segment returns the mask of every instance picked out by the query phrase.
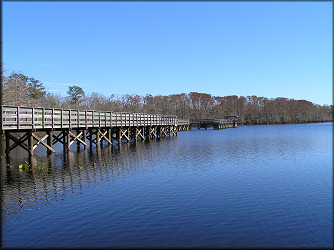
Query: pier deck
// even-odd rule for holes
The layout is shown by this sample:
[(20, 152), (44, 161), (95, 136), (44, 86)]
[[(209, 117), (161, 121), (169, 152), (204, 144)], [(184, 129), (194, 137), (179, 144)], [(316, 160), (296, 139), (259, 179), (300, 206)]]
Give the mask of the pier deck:
[(212, 127), (215, 129), (221, 129), (228, 128), (237, 127), (237, 116), (226, 116), (222, 119), (202, 119), (190, 120), (190, 128), (197, 127), (198, 129), (203, 128), (207, 129), (208, 127)]

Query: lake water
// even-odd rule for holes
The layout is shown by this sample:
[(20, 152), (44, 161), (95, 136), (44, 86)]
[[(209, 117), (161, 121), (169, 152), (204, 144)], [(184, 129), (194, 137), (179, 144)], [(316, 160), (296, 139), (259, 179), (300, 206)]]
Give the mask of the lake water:
[(205, 129), (179, 132), (177, 136), (149, 142), (125, 143), (118, 147), (76, 151), (75, 145), (69, 154), (63, 154), (61, 148), (52, 157), (47, 157), (43, 147), (32, 159), (36, 167), (42, 162), (53, 170), (46, 172), (37, 170), (20, 172), (15, 165), (25, 161), (26, 152), (13, 154), (12, 167), (7, 169), (2, 177), (4, 182), (2, 189), (2, 247), (46, 247), (194, 247), (333, 247), (333, 188), (332, 123), (317, 123), (313, 124), (246, 126), (221, 130)]

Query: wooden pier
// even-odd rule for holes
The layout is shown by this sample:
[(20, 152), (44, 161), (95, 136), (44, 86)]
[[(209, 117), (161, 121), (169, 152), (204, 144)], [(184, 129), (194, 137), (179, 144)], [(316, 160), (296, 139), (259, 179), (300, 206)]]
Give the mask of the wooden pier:
[(105, 142), (111, 146), (115, 140), (120, 144), (124, 140), (128, 141), (132, 140), (149, 140), (153, 138), (161, 138), (169, 136), (177, 136), (177, 117), (168, 115), (115, 112), (88, 111), (53, 109), (23, 107), (1, 106), (1, 112), (2, 120), (1, 129), (5, 133), (6, 147), (6, 155), (9, 156), (11, 150), (19, 146), (25, 149), (31, 157), (37, 146), (42, 145), (46, 148), (48, 153), (54, 153), (53, 145), (58, 142), (62, 144), (65, 149), (70, 150), (71, 145), (76, 141), (78, 149), (80, 146), (87, 147), (87, 139), (91, 148), (94, 144), (97, 148)]
[(206, 129), (210, 127), (213, 127), (213, 129), (221, 129), (237, 127), (237, 122), (238, 116), (226, 116), (222, 119), (204, 119), (190, 120), (189, 124), (190, 128), (197, 127), (195, 128), (201, 129), (199, 128), (204, 128)]
[(44, 146), (48, 154), (55, 153), (54, 146), (57, 142), (63, 144), (63, 149), (69, 151), (72, 144), (76, 142), (78, 151), (81, 146), (87, 148), (87, 140), (91, 149), (94, 146), (98, 148), (105, 143), (110, 146), (116, 141), (120, 145), (122, 141), (159, 139), (172, 136), (177, 136), (178, 131), (188, 130), (194, 126), (198, 128), (212, 126), (218, 129), (230, 127), (236, 127), (236, 119), (231, 119), (195, 120), (178, 120), (176, 116), (168, 115), (118, 112), (104, 111), (96, 111), (86, 110), (86, 111), (74, 110), (38, 108), (10, 106), (1, 106), (1, 132), (5, 138), (6, 158), (9, 159), (10, 153), (13, 149), (20, 147), (27, 151), (31, 157), (38, 146)]
[(190, 120), (178, 120), (177, 123), (177, 127), (178, 131), (182, 131), (189, 130), (190, 128)]

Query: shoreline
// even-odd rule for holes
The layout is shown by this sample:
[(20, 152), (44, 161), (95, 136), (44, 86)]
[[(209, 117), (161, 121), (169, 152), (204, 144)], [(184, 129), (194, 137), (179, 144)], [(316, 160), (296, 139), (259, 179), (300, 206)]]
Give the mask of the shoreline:
[(249, 126), (266, 125), (286, 125), (303, 124), (320, 123), (327, 123), (332, 122), (333, 124), (334, 120), (330, 120), (332, 121), (318, 121), (306, 122), (290, 123), (270, 123), (254, 124), (244, 124), (238, 123), (238, 126)]

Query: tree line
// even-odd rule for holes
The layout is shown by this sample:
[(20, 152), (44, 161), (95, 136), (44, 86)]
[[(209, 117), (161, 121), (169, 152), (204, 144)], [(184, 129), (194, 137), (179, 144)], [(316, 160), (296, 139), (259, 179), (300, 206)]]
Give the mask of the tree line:
[(22, 74), (13, 72), (9, 77), (2, 76), (2, 99), (3, 105), (27, 106), (36, 107), (89, 110), (144, 113), (176, 115), (180, 119), (204, 119), (221, 118), (225, 116), (232, 115), (238, 116), (238, 123), (244, 125), (300, 123), (333, 121), (333, 105), (318, 105), (306, 100), (297, 100), (280, 97), (274, 98), (259, 97), (254, 95), (245, 97), (233, 95), (220, 97), (205, 93), (192, 92), (188, 93), (152, 96), (150, 93), (143, 96), (126, 94), (121, 96), (113, 94), (108, 96), (96, 92), (86, 95), (82, 88), (74, 85), (69, 87), (66, 97), (48, 92), (40, 81)]

